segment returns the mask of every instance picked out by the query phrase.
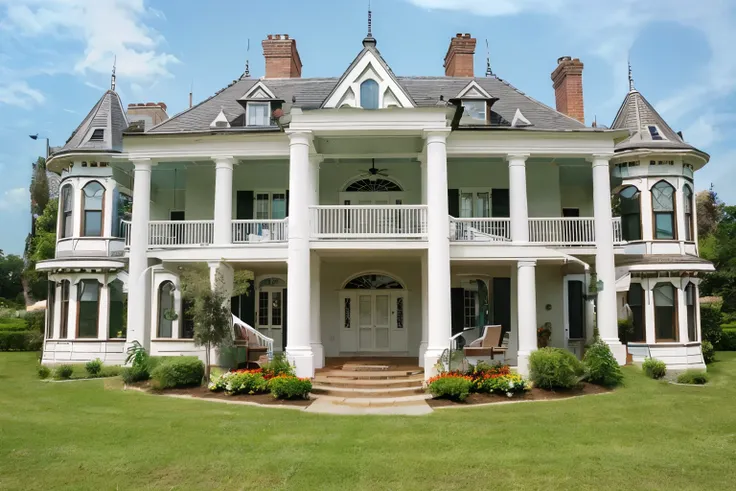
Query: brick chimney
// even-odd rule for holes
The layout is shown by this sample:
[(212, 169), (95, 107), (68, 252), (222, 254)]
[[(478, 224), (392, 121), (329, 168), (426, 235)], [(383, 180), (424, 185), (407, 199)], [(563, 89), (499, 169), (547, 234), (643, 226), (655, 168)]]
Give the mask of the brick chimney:
[(167, 105), (162, 102), (149, 102), (147, 103), (135, 103), (129, 104), (126, 113), (129, 122), (132, 123), (136, 121), (143, 121), (146, 130), (151, 127), (156, 125), (168, 119), (167, 110)]
[(265, 60), (265, 78), (301, 78), (302, 64), (296, 45), (296, 40), (290, 38), (288, 34), (276, 34), (274, 35), (268, 35), (266, 40), (262, 41), (263, 52)]
[(445, 70), (445, 76), (452, 77), (474, 77), (474, 56), (476, 44), (476, 39), (471, 37), (468, 33), (464, 34), (458, 33), (455, 38), (452, 38), (446, 55), (444, 64)]
[(557, 60), (558, 65), (551, 75), (555, 92), (556, 106), (557, 111), (561, 112), (583, 123), (585, 122), (584, 117), (584, 103), (583, 94), (582, 75), (584, 64), (577, 58), (573, 59), (569, 56), (563, 56)]

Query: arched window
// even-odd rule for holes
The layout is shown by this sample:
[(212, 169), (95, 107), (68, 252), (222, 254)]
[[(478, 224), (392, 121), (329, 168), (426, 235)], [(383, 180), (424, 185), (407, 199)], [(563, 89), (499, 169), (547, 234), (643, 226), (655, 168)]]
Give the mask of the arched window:
[(685, 218), (685, 240), (690, 241), (694, 240), (693, 203), (693, 193), (691, 188), (686, 184), (683, 189), (684, 212)]
[(99, 301), (100, 285), (96, 279), (86, 279), (80, 281), (77, 285), (78, 308), (77, 317), (77, 338), (98, 338)]
[(629, 241), (642, 240), (641, 227), (640, 198), (641, 194), (637, 188), (633, 186), (627, 186), (618, 193), (620, 198), (620, 207), (622, 223), (622, 235), (624, 240)]
[(367, 289), (372, 290), (395, 289), (403, 289), (403, 286), (396, 280), (390, 276), (378, 274), (366, 274), (354, 278), (347, 282), (344, 288), (347, 289)]
[(60, 238), (67, 238), (73, 236), (73, 187), (70, 185), (64, 185), (61, 190), (60, 197), (61, 204), (59, 216), (60, 222)]
[(654, 296), (655, 318), (655, 333), (657, 342), (668, 341), (677, 341), (678, 336), (677, 329), (677, 302), (676, 289), (670, 282), (657, 284), (654, 288), (653, 292)]
[(127, 297), (123, 290), (123, 281), (116, 279), (109, 284), (110, 305), (109, 316), (109, 328), (108, 337), (112, 339), (118, 339), (125, 338), (126, 323), (127, 311), (126, 313)]
[(378, 84), (375, 80), (369, 79), (363, 82), (360, 87), (360, 98), (361, 106), (365, 109), (379, 109), (379, 88)]
[(83, 187), (83, 211), (82, 236), (86, 237), (103, 236), (103, 206), (105, 191), (104, 187), (97, 181), (92, 181)]
[(685, 289), (685, 296), (687, 312), (688, 342), (695, 342), (698, 340), (697, 335), (696, 312), (697, 292), (695, 285), (689, 282)]
[(64, 339), (68, 338), (69, 303), (70, 297), (70, 280), (61, 280), (61, 294), (60, 325), (60, 339)]
[(632, 312), (634, 331), (629, 337), (628, 341), (640, 342), (644, 342), (646, 337), (644, 306), (646, 305), (644, 293), (645, 293), (640, 283), (631, 283), (630, 288), (627, 294), (627, 303)]
[(162, 338), (171, 338), (173, 330), (172, 327), (174, 318), (176, 314), (174, 306), (174, 284), (170, 281), (165, 281), (159, 285), (158, 302), (158, 328), (157, 337)]
[(660, 181), (651, 188), (654, 229), (654, 239), (669, 239), (671, 240), (675, 238), (675, 206), (674, 202), (675, 188), (666, 181)]
[(286, 288), (288, 284), (283, 279), (271, 277), (272, 278), (267, 278), (259, 282), (259, 288), (271, 287), (275, 287)]
[(394, 182), (388, 179), (377, 178), (375, 179), (366, 179), (357, 180), (349, 184), (345, 190), (347, 192), (398, 192), (402, 191), (401, 187)]

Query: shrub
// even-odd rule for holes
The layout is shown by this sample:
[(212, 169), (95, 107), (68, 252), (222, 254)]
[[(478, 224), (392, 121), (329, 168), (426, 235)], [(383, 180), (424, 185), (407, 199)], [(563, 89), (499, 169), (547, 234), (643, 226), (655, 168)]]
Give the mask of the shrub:
[(688, 370), (678, 375), (677, 380), (678, 383), (687, 384), (694, 384), (703, 385), (708, 382), (708, 376), (706, 372), (701, 370)]
[(36, 312), (27, 312), (24, 318), (24, 322), (26, 326), (26, 330), (30, 331), (34, 331), (43, 334), (45, 330), (45, 317), (46, 313), (42, 311)]
[(736, 328), (727, 327), (733, 324), (728, 324), (723, 326), (722, 335), (720, 340), (717, 346), (718, 350), (725, 351), (736, 351)]
[(0, 317), (0, 331), (25, 331), (29, 330), (26, 323), (25, 319), (21, 318), (11, 317)]
[(6, 331), (0, 330), (0, 351), (37, 351), (41, 349), (43, 342), (43, 338), (42, 334), (35, 331), (18, 331), (14, 330)]
[(47, 379), (51, 374), (51, 370), (47, 367), (43, 365), (39, 365), (37, 372), (40, 379)]
[(715, 351), (714, 347), (712, 343), (708, 341), (702, 341), (701, 346), (702, 353), (705, 364), (709, 364), (715, 361)]
[(467, 398), (473, 385), (472, 377), (456, 373), (447, 372), (431, 378), (428, 380), (428, 389), (434, 398), (445, 398), (462, 402)]
[(150, 374), (147, 366), (138, 366), (134, 365), (130, 367), (123, 368), (121, 373), (123, 381), (127, 384), (135, 383), (136, 382), (145, 381), (150, 379)]
[(204, 364), (196, 357), (177, 357), (169, 359), (165, 359), (154, 368), (150, 373), (154, 388), (161, 389), (185, 387), (197, 386), (201, 385), (204, 374)]
[(101, 377), (114, 377), (120, 375), (122, 371), (122, 367), (115, 365), (107, 365), (102, 367), (102, 369), (99, 375)]
[(632, 319), (627, 318), (625, 319), (618, 319), (618, 332), (619, 338), (623, 344), (628, 344), (629, 335), (630, 337), (634, 332), (634, 325)]
[(276, 399), (308, 399), (312, 386), (311, 381), (307, 378), (299, 378), (292, 375), (283, 374), (270, 379), (267, 383), (268, 389)]
[(584, 372), (583, 364), (571, 353), (565, 350), (557, 348), (543, 348), (532, 353), (529, 358), (530, 377), (535, 386), (548, 390), (557, 389), (569, 389), (578, 385)]
[(709, 305), (701, 305), (700, 314), (702, 339), (705, 341), (709, 341), (713, 346), (717, 346), (719, 344), (722, 334), (722, 330), (721, 326), (722, 320), (721, 308), (717, 305), (707, 306)]
[(647, 358), (642, 365), (642, 369), (648, 377), (655, 379), (659, 379), (665, 376), (666, 372), (666, 364), (662, 361), (651, 358)]
[(226, 391), (229, 395), (246, 394), (253, 394), (264, 393), (268, 391), (267, 384), (261, 369), (255, 369), (253, 370), (239, 370), (225, 373), (219, 376), (213, 377), (211, 382), (208, 384), (208, 388), (213, 391)]
[(85, 364), (85, 369), (88, 375), (92, 377), (98, 376), (102, 370), (103, 366), (102, 361), (98, 358), (90, 361)]
[(294, 366), (290, 365), (284, 354), (281, 353), (274, 356), (274, 358), (269, 362), (261, 366), (265, 380), (276, 377), (280, 375), (288, 375), (295, 376)]
[(605, 342), (598, 340), (589, 347), (584, 356), (584, 364), (586, 369), (588, 381), (595, 384), (610, 387), (614, 387), (622, 383), (623, 378), (623, 374), (618, 363), (614, 357), (609, 347)]
[(54, 378), (62, 380), (70, 379), (72, 375), (74, 370), (72, 365), (63, 364), (56, 367), (54, 375)]

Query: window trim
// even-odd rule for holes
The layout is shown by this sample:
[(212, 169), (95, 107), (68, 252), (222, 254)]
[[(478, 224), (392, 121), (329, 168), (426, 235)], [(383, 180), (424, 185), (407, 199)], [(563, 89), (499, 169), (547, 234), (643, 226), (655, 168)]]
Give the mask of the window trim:
[[(73, 221), (74, 215), (73, 216), (74, 206), (74, 188), (71, 183), (67, 183), (61, 186), (60, 195), (61, 208), (58, 219), (59, 219), (59, 238), (62, 239), (73, 237), (73, 233), (74, 225)], [(68, 211), (65, 207), (64, 193), (68, 190), (70, 194), (70, 208)], [(71, 219), (71, 223), (67, 231), (66, 222), (66, 217), (67, 213)]]
[[(251, 127), (268, 127), (272, 126), (271, 119), (271, 103), (268, 101), (248, 101), (246, 105), (246, 126)], [(266, 115), (267, 120), (265, 125), (254, 124), (250, 124), (250, 113), (251, 109), (255, 109), (257, 107), (265, 107), (267, 108)]]
[(164, 286), (171, 285), (170, 295), (173, 298), (172, 303), (172, 309), (176, 309), (174, 292), (176, 288), (172, 280), (164, 280), (159, 285), (157, 291), (157, 316), (156, 339), (174, 339), (174, 335), (175, 331), (174, 326), (174, 320), (166, 321), (171, 323), (170, 328), (171, 331), (169, 336), (163, 336), (161, 333), (161, 327), (163, 318), (162, 301)]
[[(492, 188), (480, 187), (466, 187), (462, 188), (458, 188), (458, 204), (459, 218), (493, 218), (493, 197)], [(475, 216), (475, 204), (479, 193), (488, 193), (488, 216)], [(462, 204), (463, 194), (472, 194), (471, 217), (463, 217), (463, 209)]]
[[(472, 98), (465, 98), (460, 100), (463, 107), (463, 115), (475, 121), (480, 121), (484, 122), (484, 123), (488, 121), (488, 102), (486, 99)], [(469, 114), (471, 113), (466, 112), (466, 103), (475, 103), (478, 102), (483, 103), (484, 113), (484, 119), (479, 119), (474, 117)]]
[[(677, 208), (676, 197), (677, 189), (668, 181), (663, 179), (658, 181), (650, 187), (650, 198), (652, 213), (652, 240), (657, 241), (670, 241), (677, 240), (678, 236), (677, 217)], [(672, 189), (672, 211), (655, 211), (654, 190), (660, 183), (664, 183)], [(673, 232), (672, 237), (664, 238), (657, 237), (657, 221), (656, 219), (658, 214), (665, 215), (671, 215)]]
[[(284, 220), (288, 215), (288, 200), (287, 198), (288, 194), (286, 189), (262, 189), (253, 191), (253, 215), (251, 218), (254, 220), (261, 220), (265, 221), (276, 220)], [(273, 218), (273, 211), (274, 195), (283, 195), (286, 209), (285, 209), (285, 218)], [(268, 218), (257, 218), (259, 198), (258, 197), (259, 193), (261, 195), (268, 195)]]
[[(360, 108), (368, 110), (376, 110), (381, 108), (381, 103), (380, 84), (375, 80), (371, 78), (367, 78), (360, 83), (359, 86)], [(375, 107), (365, 107), (363, 99), (363, 87), (367, 84), (372, 82), (375, 86), (376, 91), (375, 100)]]
[(71, 281), (67, 279), (60, 281), (61, 287), (61, 292), (60, 299), (61, 305), (59, 339), (68, 339), (69, 314), (69, 310), (71, 286)]
[[(695, 196), (691, 188), (688, 184), (684, 184), (682, 192), (683, 200), (683, 212), (685, 223), (684, 240), (688, 242), (695, 242), (695, 233), (694, 226), (695, 228), (694, 218), (695, 204), (694, 200)], [(690, 203), (690, 213), (687, 213), (687, 204)]]
[[(665, 342), (679, 342), (679, 299), (678, 288), (672, 282), (666, 281), (661, 281), (652, 285), (652, 304), (654, 316), (654, 327), (655, 341), (656, 343)], [(673, 308), (673, 323), (672, 327), (674, 335), (674, 338), (659, 338), (658, 334), (657, 315), (657, 310), (655, 290), (662, 286), (667, 286), (671, 287), (674, 293), (672, 310)]]
[[(636, 329), (635, 331), (628, 340), (629, 342), (640, 343), (645, 343), (647, 336), (647, 315), (646, 311), (647, 301), (647, 291), (645, 287), (642, 283), (632, 282), (631, 281), (629, 291), (626, 292), (626, 303), (632, 312), (632, 317), (633, 317), (633, 310), (630, 302), (631, 286), (637, 285), (640, 291), (640, 305), (634, 305), (634, 307), (641, 309), (641, 333), (642, 335), (640, 339), (633, 339), (632, 337), (636, 335)], [(632, 318), (632, 324), (634, 323), (634, 318)], [(636, 328), (635, 323), (633, 328)]]
[[(697, 286), (693, 282), (689, 281), (683, 290), (684, 292), (686, 315), (687, 326), (688, 342), (698, 342), (698, 333), (697, 313), (698, 309), (698, 291)], [(688, 292), (690, 291), (692, 295), (692, 304), (688, 304)]]
[(53, 281), (49, 280), (48, 285), (47, 313), (46, 318), (46, 339), (52, 339), (54, 334), (55, 310), (55, 306), (57, 297), (56, 293), (57, 283)]
[[(105, 237), (105, 221), (106, 203), (107, 189), (102, 183), (96, 180), (89, 180), (81, 187), (82, 199), (81, 204), (80, 237)], [(86, 210), (87, 197), (85, 193), (85, 188), (94, 183), (99, 184), (102, 188), (101, 206), (100, 213), (100, 235), (88, 235), (85, 233), (87, 217), (86, 218), (87, 208)], [(97, 210), (89, 210), (92, 211), (99, 211)]]
[[(621, 209), (622, 233), (623, 239), (629, 241), (639, 241), (643, 240), (644, 234), (643, 234), (642, 211), (642, 192), (636, 185), (628, 184), (622, 187), (617, 193), (619, 197), (619, 200), (632, 200), (635, 198), (627, 198), (621, 195), (621, 192), (629, 188), (636, 189), (636, 193), (638, 204), (638, 213), (625, 213)], [(626, 229), (625, 224), (625, 217), (630, 216), (638, 216), (639, 232), (639, 239), (628, 239), (623, 236)]]
[[(102, 285), (98, 279), (94, 278), (89, 278), (87, 279), (81, 279), (76, 283), (77, 287), (76, 304), (77, 302), (76, 323), (76, 339), (99, 339), (99, 327), (101, 303), (101, 289)], [(84, 337), (80, 336), (80, 323), (81, 301), (80, 295), (82, 291), (79, 286), (84, 282), (94, 282), (97, 288), (97, 301), (96, 330), (94, 336), (86, 336)]]

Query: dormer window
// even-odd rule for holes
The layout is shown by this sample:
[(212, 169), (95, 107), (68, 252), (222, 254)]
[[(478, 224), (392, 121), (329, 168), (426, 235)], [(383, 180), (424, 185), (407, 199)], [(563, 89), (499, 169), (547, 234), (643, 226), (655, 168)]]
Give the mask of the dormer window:
[(271, 126), (270, 109), (270, 102), (249, 102), (247, 104), (247, 126)]
[(652, 125), (648, 125), (648, 130), (653, 141), (654, 140), (664, 140), (657, 127), (657, 126)]
[(95, 129), (93, 132), (92, 136), (90, 137), (90, 141), (104, 141), (104, 129)]
[(467, 99), (461, 101), (464, 108), (464, 115), (473, 119), (476, 120), (485, 122), (487, 118), (486, 111), (486, 100)]
[(361, 107), (365, 109), (379, 109), (379, 88), (378, 84), (375, 80), (369, 79), (361, 83), (360, 88), (360, 99)]

